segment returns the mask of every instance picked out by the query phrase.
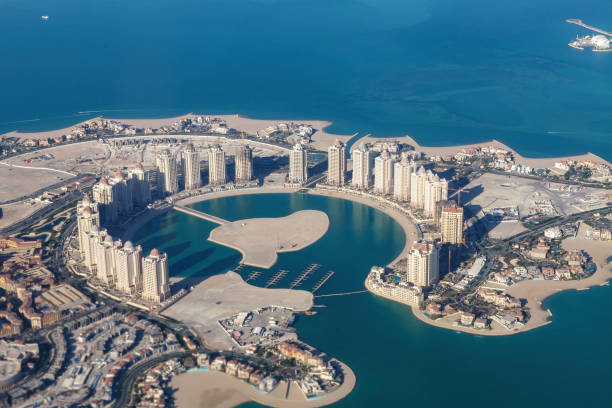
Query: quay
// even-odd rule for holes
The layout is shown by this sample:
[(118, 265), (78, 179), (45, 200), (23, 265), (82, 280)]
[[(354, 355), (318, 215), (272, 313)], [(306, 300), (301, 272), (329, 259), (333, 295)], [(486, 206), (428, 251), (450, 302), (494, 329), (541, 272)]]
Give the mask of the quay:
[(577, 19), (566, 19), (565, 21), (568, 23), (577, 25), (592, 31), (608, 36), (612, 37), (612, 32), (608, 32), (592, 26), (586, 24), (581, 21), (583, 20)]
[(193, 216), (212, 222), (217, 224), (222, 225), (229, 223), (229, 221), (223, 219), (194, 209), (183, 205), (174, 204), (173, 209)]

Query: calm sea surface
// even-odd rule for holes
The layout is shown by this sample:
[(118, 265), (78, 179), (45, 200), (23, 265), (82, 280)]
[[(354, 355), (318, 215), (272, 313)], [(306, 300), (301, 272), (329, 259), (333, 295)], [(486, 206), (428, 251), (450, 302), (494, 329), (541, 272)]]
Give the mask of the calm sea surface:
[[(105, 0), (0, 0), (0, 132), (11, 130), (40, 130), (64, 126), (101, 114), (126, 117), (165, 116), (189, 112), (214, 113), (239, 113), (260, 118), (319, 118), (334, 121), (333, 132), (371, 132), (377, 136), (411, 135), (424, 144), (438, 145), (499, 139), (529, 156), (547, 156), (592, 151), (612, 160), (612, 54), (583, 52), (567, 47), (568, 42), (586, 30), (563, 22), (572, 16), (604, 29), (612, 30), (612, 7), (609, 0), (215, 0)], [(50, 15), (49, 21), (41, 21), (41, 15)]]
[[(612, 360), (610, 345), (612, 330), (609, 317), (612, 292), (609, 287), (598, 287), (589, 291), (561, 293), (544, 304), (554, 311), (554, 324), (515, 336), (495, 338), (461, 334), (427, 325), (414, 318), (408, 307), (373, 296), (369, 293), (316, 299), (315, 303), (327, 307), (317, 309), (318, 315), (301, 317), (296, 324), (300, 338), (349, 364), (357, 376), (357, 386), (349, 397), (333, 406), (340, 407), (401, 407), (412, 406), (435, 407), (608, 407), (612, 394), (608, 379)], [(403, 247), (404, 236), (398, 224), (385, 214), (364, 205), (334, 198), (293, 194), (267, 194), (223, 198), (195, 204), (195, 208), (231, 220), (255, 217), (283, 216), (302, 209), (324, 210), (330, 217), (330, 230), (320, 241), (302, 251), (280, 255), (278, 263), (270, 270), (246, 268), (240, 272), (245, 279), (256, 269), (263, 274), (251, 283), (262, 286), (280, 269), (291, 271), (276, 287), (287, 287), (311, 263), (321, 263), (321, 269), (299, 287), (309, 290), (331, 269), (336, 273), (317, 293), (321, 294), (360, 290), (371, 265), (390, 263)], [(135, 240), (147, 250), (157, 247), (169, 253), (171, 274), (206, 277), (235, 267), (241, 258), (239, 252), (205, 241), (214, 224), (177, 212), (170, 212), (152, 221), (140, 230)], [(249, 402), (243, 407), (260, 407)]]

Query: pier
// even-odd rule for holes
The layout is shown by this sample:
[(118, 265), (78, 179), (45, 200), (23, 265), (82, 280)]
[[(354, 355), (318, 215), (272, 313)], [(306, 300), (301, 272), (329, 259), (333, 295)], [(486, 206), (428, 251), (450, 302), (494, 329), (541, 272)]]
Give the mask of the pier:
[(361, 291), (357, 291), (338, 293), (329, 294), (319, 295), (315, 295), (314, 298), (329, 297), (337, 296), (341, 296), (366, 293), (369, 291), (367, 290), (359, 290)]
[(330, 271), (313, 287), (312, 292), (313, 294), (318, 290), (333, 276), (335, 272), (334, 271)]
[(607, 36), (612, 37), (612, 32), (608, 32), (592, 26), (586, 24), (581, 21), (583, 20), (577, 19), (566, 19), (567, 24), (568, 23), (577, 25), (587, 29)]
[(289, 287), (292, 289), (299, 285), (311, 274), (320, 268), (321, 264), (312, 264), (297, 278), (293, 281)]
[(205, 213), (196, 210), (192, 208), (176, 204), (174, 204), (173, 209), (193, 216), (215, 223), (220, 225), (227, 224), (228, 221), (218, 217)]
[(245, 281), (246, 282), (248, 282), (255, 279), (261, 275), (261, 272), (257, 271), (253, 271)]
[(268, 281), (264, 287), (267, 288), (272, 286), (279, 282), (289, 271), (285, 270), (281, 270), (277, 273), (270, 279)]

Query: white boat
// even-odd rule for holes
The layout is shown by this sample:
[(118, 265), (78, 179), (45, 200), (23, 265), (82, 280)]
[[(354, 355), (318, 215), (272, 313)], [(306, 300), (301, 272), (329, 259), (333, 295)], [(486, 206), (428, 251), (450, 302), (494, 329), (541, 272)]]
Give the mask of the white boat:
[(41, 16), (41, 19), (46, 20), (50, 19), (49, 18), (49, 16), (48, 15), (45, 15)]

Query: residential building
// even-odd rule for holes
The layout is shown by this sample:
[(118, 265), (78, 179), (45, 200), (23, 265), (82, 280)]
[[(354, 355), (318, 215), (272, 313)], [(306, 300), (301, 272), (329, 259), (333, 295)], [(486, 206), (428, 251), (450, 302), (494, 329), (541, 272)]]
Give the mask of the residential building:
[(98, 204), (98, 208), (100, 212), (101, 225), (113, 225), (117, 223), (119, 215), (118, 206), (118, 201), (115, 199), (113, 187), (109, 183), (107, 177), (102, 177), (98, 183), (94, 185), (92, 189), (93, 199)]
[(374, 175), (375, 179), (374, 186), (375, 192), (381, 194), (391, 194), (393, 189), (393, 166), (394, 162), (390, 154), (386, 149), (375, 159), (375, 170)]
[(458, 207), (454, 201), (446, 201), (448, 204), (441, 209), (440, 223), (441, 239), (442, 243), (449, 243), (454, 245), (463, 243), (463, 207)]
[(361, 189), (368, 189), (372, 182), (372, 157), (370, 152), (363, 143), (360, 146), (353, 150), (352, 155), (352, 166), (353, 170), (352, 177), (352, 186)]
[(235, 158), (235, 181), (238, 183), (251, 181), (253, 178), (253, 164), (252, 149), (247, 145), (241, 145), (238, 149)]
[(408, 281), (418, 286), (427, 287), (438, 282), (439, 278), (439, 248), (433, 243), (421, 241), (414, 243), (408, 255), (407, 272)]
[(290, 168), (289, 173), (288, 182), (292, 184), (301, 184), (305, 183), (308, 177), (307, 166), (307, 153), (302, 144), (298, 143), (293, 148), (290, 153)]
[(219, 144), (210, 148), (208, 152), (209, 166), (209, 184), (214, 186), (217, 185), (222, 185), (227, 183), (226, 170), (226, 165), (225, 154)]
[(393, 195), (396, 200), (405, 202), (410, 200), (411, 187), (412, 173), (416, 171), (416, 165), (414, 162), (410, 162), (407, 156), (403, 155), (402, 159), (394, 164), (394, 171), (393, 178), (394, 182), (393, 191)]
[(143, 273), (142, 288), (142, 297), (145, 299), (160, 302), (164, 301), (170, 293), (169, 284), (168, 258), (166, 253), (160, 253), (157, 249), (153, 249), (147, 257), (143, 258), (142, 269)]
[(129, 294), (136, 294), (142, 292), (142, 250), (141, 246), (134, 246), (131, 241), (126, 241), (122, 248), (118, 248), (115, 255), (116, 261), (116, 270), (117, 278), (116, 285), (119, 290)]
[(193, 143), (188, 143), (183, 153), (183, 157), (184, 169), (183, 168), (185, 190), (192, 190), (197, 189), (201, 187), (200, 160), (199, 152), (195, 149)]
[(338, 140), (328, 148), (328, 168), (327, 183), (332, 185), (341, 186), (345, 185), (346, 165), (346, 149), (344, 143)]
[(173, 195), (179, 191), (178, 182), (178, 172), (176, 158), (167, 148), (158, 154), (157, 162), (158, 172), (157, 183), (158, 181), (158, 190), (163, 194)]
[(100, 214), (98, 208), (98, 204), (91, 201), (89, 195), (85, 194), (82, 201), (77, 204), (77, 214), (76, 216), (77, 220), (78, 234), (79, 248), (82, 255), (84, 255), (84, 250), (88, 244), (89, 234), (92, 229), (92, 226), (100, 227)]
[(149, 176), (150, 176), (149, 172), (145, 171), (141, 163), (137, 163), (134, 168), (129, 171), (128, 176), (131, 180), (133, 207), (136, 209), (144, 209), (151, 201), (151, 189)]

